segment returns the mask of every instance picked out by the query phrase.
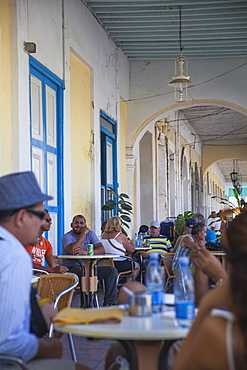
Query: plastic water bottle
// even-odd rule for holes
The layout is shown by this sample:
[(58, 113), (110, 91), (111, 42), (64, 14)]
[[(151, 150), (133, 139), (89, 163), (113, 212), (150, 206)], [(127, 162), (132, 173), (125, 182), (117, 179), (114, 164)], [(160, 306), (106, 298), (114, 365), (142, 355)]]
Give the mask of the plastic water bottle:
[(189, 257), (180, 257), (178, 261), (179, 261), (180, 265), (176, 273), (175, 281), (174, 285), (175, 305), (175, 309), (176, 317), (178, 324), (182, 327), (186, 328), (190, 328), (194, 319), (195, 315), (194, 280), (193, 276), (189, 267)]
[(149, 256), (149, 262), (146, 269), (145, 278), (145, 282), (147, 287), (151, 292), (152, 290), (152, 307), (153, 313), (154, 313), (162, 312), (164, 301), (164, 269), (159, 263), (159, 253), (152, 252)]
[(135, 233), (135, 237), (134, 241), (135, 247), (139, 247), (139, 238), (137, 233)]
[(143, 235), (141, 232), (139, 235), (139, 246), (142, 247), (143, 245)]

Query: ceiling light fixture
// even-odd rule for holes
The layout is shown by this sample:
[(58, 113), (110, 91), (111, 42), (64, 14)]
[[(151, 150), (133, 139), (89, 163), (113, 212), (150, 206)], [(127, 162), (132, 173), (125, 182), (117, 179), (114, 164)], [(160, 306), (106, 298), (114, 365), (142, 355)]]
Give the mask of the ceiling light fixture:
[[(188, 76), (188, 59), (182, 55), (183, 48), (182, 43), (182, 25), (181, 4), (179, 7), (179, 36), (180, 52), (180, 56), (175, 59), (175, 72), (171, 82), (167, 85), (174, 88), (174, 100), (177, 102), (182, 102), (187, 100), (187, 90), (188, 86), (192, 86), (193, 84), (190, 80), (190, 76)], [(185, 63), (185, 71), (186, 75), (183, 74), (184, 65)]]
[(230, 176), (233, 186), (237, 191), (239, 195), (242, 193), (242, 187), (238, 180), (239, 179), (238, 168), (238, 162), (237, 160), (233, 160), (233, 170), (230, 174)]

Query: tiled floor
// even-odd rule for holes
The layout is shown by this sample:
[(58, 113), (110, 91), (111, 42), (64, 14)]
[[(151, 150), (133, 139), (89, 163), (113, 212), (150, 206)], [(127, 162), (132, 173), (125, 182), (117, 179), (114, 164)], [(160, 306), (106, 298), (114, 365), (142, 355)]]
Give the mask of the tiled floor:
[[(104, 370), (105, 361), (105, 357), (108, 350), (110, 346), (114, 341), (105, 339), (96, 340), (92, 340), (82, 337), (73, 335), (73, 339), (78, 362), (80, 362), (88, 366), (93, 370)], [(62, 339), (63, 345), (63, 359), (71, 359), (71, 355), (68, 342), (67, 335), (63, 335)], [(80, 294), (74, 296), (72, 303), (72, 307), (80, 307)], [(103, 294), (100, 288), (98, 295), (100, 305), (102, 305)]]

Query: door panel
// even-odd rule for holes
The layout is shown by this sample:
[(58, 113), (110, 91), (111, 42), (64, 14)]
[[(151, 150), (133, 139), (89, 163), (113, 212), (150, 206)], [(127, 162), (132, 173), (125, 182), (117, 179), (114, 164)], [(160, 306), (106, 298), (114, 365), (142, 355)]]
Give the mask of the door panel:
[(31, 148), (32, 168), (43, 191), (52, 196), (52, 200), (48, 201), (45, 205), (51, 215), (53, 222), (51, 230), (43, 236), (51, 241), (54, 253), (62, 253), (61, 238), (64, 232), (64, 216), (63, 212), (64, 208), (63, 179), (63, 91), (64, 83), (59, 78), (31, 56), (30, 57), (30, 100), (31, 122)]
[(32, 103), (31, 107), (32, 125), (32, 137), (40, 141), (43, 141), (43, 133), (42, 112), (42, 85), (40, 80), (34, 76), (31, 76), (31, 89)]

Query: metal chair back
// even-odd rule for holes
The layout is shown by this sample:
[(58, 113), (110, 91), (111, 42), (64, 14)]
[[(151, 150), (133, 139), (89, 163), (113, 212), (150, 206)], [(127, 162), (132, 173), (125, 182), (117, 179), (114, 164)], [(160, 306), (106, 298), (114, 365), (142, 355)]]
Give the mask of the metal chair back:
[(28, 370), (27, 364), (23, 361), (22, 360), (12, 356), (9, 356), (0, 354), (0, 363), (11, 365), (11, 369), (15, 368), (21, 370)]

